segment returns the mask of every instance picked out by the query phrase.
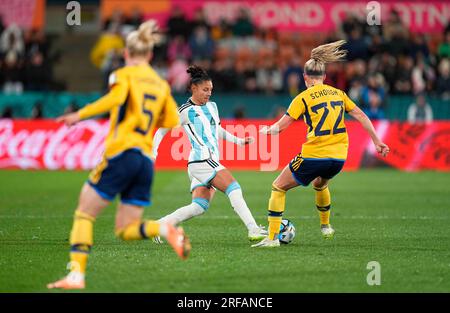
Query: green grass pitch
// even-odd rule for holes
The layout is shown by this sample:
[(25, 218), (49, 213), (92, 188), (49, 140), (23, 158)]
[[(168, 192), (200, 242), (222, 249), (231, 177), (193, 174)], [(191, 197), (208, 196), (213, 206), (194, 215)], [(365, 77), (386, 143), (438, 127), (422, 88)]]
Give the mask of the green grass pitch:
[[(206, 214), (182, 224), (192, 241), (192, 256), (186, 261), (180, 261), (167, 244), (160, 246), (149, 241), (123, 242), (114, 237), (114, 222), (115, 206), (108, 207), (96, 221), (94, 245), (88, 264), (87, 292), (450, 292), (450, 217), (449, 174), (434, 172), (407, 173), (390, 170), (366, 170), (340, 173), (331, 183), (332, 205), (331, 222), (337, 231), (334, 240), (326, 240), (321, 237), (312, 188), (300, 187), (288, 192), (285, 216), (293, 221), (298, 232), (294, 242), (276, 249), (253, 249), (246, 237), (246, 230), (223, 194), (218, 193)], [(0, 292), (46, 292), (46, 284), (63, 276), (66, 272), (69, 245), (68, 240), (73, 213), (81, 186), (87, 177), (87, 172), (0, 171)], [(145, 217), (156, 219), (190, 202), (189, 183), (186, 171), (160, 171), (156, 173), (153, 189), (153, 205), (145, 210)], [(233, 173), (242, 186), (245, 198), (258, 223), (266, 225), (266, 213), (271, 183), (278, 173), (237, 171)], [(370, 271), (367, 267), (369, 261), (378, 261), (381, 267), (381, 286), (368, 286), (366, 279)]]

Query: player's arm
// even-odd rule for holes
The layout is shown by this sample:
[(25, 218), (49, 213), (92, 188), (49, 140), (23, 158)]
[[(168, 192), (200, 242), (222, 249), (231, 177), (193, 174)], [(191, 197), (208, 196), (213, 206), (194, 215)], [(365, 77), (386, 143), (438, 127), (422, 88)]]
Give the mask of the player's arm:
[(303, 92), (301, 94), (294, 98), (291, 103), (285, 115), (279, 119), (276, 123), (268, 127), (266, 126), (261, 129), (260, 133), (264, 134), (275, 135), (280, 133), (287, 128), (304, 113), (305, 106), (303, 104), (304, 101), (303, 96)]
[(294, 118), (287, 114), (286, 114), (275, 123), (270, 126), (264, 126), (260, 131), (260, 133), (264, 134), (275, 135), (280, 133), (290, 126), (295, 120)]
[(384, 157), (388, 154), (390, 150), (388, 146), (380, 140), (380, 139), (376, 133), (376, 132), (371, 121), (370, 120), (367, 116), (359, 107), (355, 106), (352, 110), (348, 112), (350, 115), (361, 123), (363, 127), (369, 134), (373, 142), (376, 147), (377, 152), (381, 154)]
[(70, 126), (75, 124), (81, 120), (106, 113), (110, 111), (115, 107), (123, 104), (126, 99), (128, 91), (128, 85), (124, 82), (112, 84), (110, 91), (107, 94), (96, 101), (73, 113), (71, 113), (61, 116), (56, 119), (57, 122), (63, 122), (67, 125)]
[(230, 142), (232, 142), (238, 145), (243, 146), (247, 144), (250, 144), (254, 142), (254, 138), (253, 137), (249, 137), (241, 138), (237, 137), (230, 133), (219, 125), (218, 133), (220, 138)]
[(165, 135), (170, 131), (170, 128), (159, 128), (156, 132), (154, 136), (153, 143), (153, 156), (155, 159), (157, 158), (158, 150), (160, 144)]

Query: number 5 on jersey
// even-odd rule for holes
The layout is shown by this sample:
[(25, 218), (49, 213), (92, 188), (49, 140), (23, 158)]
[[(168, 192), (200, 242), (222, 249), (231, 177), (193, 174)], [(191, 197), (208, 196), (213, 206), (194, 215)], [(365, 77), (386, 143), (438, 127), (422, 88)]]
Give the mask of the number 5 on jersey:
[(151, 110), (149, 110), (150, 106), (151, 106), (151, 102), (153, 102), (156, 100), (156, 96), (149, 94), (144, 94), (144, 97), (142, 107), (143, 112), (144, 116), (144, 120), (141, 123), (140, 127), (136, 127), (135, 131), (144, 135), (146, 135), (150, 129), (153, 119), (153, 114)]

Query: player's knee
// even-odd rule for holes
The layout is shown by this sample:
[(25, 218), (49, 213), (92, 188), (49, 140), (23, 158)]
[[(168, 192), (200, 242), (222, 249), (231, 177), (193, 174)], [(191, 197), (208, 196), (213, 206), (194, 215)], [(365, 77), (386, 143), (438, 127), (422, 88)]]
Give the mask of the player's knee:
[(237, 181), (233, 181), (233, 182), (229, 184), (225, 191), (226, 195), (229, 196), (230, 194), (231, 193), (236, 190), (241, 190), (241, 187)]
[(313, 187), (316, 191), (320, 191), (325, 190), (328, 186), (328, 181), (323, 179), (319, 177), (315, 179), (314, 178), (313, 184), (312, 182)]
[(278, 183), (274, 182), (272, 184), (272, 191), (284, 193), (287, 191), (285, 190), (283, 189), (285, 188), (280, 187)]
[(192, 201), (192, 203), (201, 207), (204, 213), (205, 212), (207, 211), (209, 207), (209, 203), (208, 199), (202, 198), (194, 198)]

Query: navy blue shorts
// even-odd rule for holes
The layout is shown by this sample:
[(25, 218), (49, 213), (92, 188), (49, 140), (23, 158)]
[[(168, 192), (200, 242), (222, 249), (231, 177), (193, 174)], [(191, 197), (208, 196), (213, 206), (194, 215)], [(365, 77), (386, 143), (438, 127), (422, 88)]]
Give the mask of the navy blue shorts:
[(302, 158), (301, 154), (299, 154), (289, 163), (289, 167), (291, 171), (293, 176), (297, 183), (304, 186), (308, 186), (315, 178), (320, 177), (326, 179), (331, 179), (341, 171), (344, 165), (345, 161), (336, 159), (322, 159)]
[(153, 161), (144, 155), (137, 149), (131, 149), (125, 151), (119, 155), (109, 159), (104, 158), (100, 163), (91, 173), (88, 182), (97, 192), (103, 198), (109, 201), (113, 200), (117, 194), (121, 194), (121, 203), (143, 206), (150, 205), (150, 193), (153, 177)]

